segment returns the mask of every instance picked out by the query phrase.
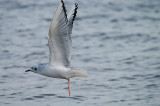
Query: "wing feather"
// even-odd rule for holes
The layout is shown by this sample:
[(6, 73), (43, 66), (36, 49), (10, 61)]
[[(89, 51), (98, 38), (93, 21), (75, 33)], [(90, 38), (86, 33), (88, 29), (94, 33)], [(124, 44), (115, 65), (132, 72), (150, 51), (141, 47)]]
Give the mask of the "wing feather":
[[(73, 6), (68, 14), (67, 19), (68, 17), (68, 21), (69, 29), (68, 34), (71, 35), (73, 26), (73, 23), (75, 19), (77, 13), (78, 5), (76, 2), (74, 6)], [(71, 41), (71, 36), (69, 36), (70, 38)]]
[(48, 40), (49, 46), (50, 55), (49, 62), (52, 64), (57, 64), (66, 66), (70, 66), (70, 60), (71, 44), (71, 36), (70, 36), (72, 31), (73, 23), (74, 20), (76, 16), (78, 6), (76, 4), (75, 7), (72, 11), (74, 11), (68, 18), (67, 16), (65, 6), (63, 0), (61, 0), (61, 2), (58, 7), (54, 16), (51, 24), (49, 30)]

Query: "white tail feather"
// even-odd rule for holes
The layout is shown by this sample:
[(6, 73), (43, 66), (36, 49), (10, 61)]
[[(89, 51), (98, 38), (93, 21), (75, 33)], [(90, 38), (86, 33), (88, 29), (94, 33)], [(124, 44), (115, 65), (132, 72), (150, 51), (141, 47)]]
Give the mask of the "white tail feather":
[(69, 78), (78, 77), (88, 77), (87, 72), (83, 70), (76, 68), (70, 68), (72, 69), (68, 71)]

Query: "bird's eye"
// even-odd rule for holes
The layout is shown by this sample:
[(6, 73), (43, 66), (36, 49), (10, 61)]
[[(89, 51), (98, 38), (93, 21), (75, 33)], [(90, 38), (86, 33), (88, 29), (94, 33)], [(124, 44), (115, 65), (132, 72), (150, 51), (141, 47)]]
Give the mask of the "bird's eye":
[(37, 68), (34, 68), (34, 70), (37, 70)]

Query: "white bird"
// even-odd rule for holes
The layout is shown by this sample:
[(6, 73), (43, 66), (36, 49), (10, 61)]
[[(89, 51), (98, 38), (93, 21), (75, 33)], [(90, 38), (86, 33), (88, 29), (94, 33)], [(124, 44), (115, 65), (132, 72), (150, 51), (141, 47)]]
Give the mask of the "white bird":
[(78, 4), (76, 3), (74, 4), (67, 17), (65, 6), (63, 0), (61, 0), (61, 1), (53, 17), (49, 30), (48, 39), (50, 55), (49, 58), (49, 62), (47, 63), (35, 66), (33, 66), (29, 69), (24, 72), (26, 72), (30, 71), (35, 73), (50, 77), (55, 78), (67, 79), (68, 81), (68, 85), (69, 97), (71, 93), (70, 90), (70, 78), (77, 77), (87, 77), (87, 73), (84, 71), (80, 69), (71, 67), (70, 65), (71, 43), (71, 36), (74, 19), (75, 19), (78, 7)]

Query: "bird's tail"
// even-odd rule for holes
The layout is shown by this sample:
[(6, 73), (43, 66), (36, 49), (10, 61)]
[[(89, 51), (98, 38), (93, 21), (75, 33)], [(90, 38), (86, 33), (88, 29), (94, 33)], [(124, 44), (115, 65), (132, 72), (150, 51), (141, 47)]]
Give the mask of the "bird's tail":
[(88, 77), (88, 75), (86, 71), (76, 68), (71, 68), (68, 72), (69, 78), (78, 77)]

